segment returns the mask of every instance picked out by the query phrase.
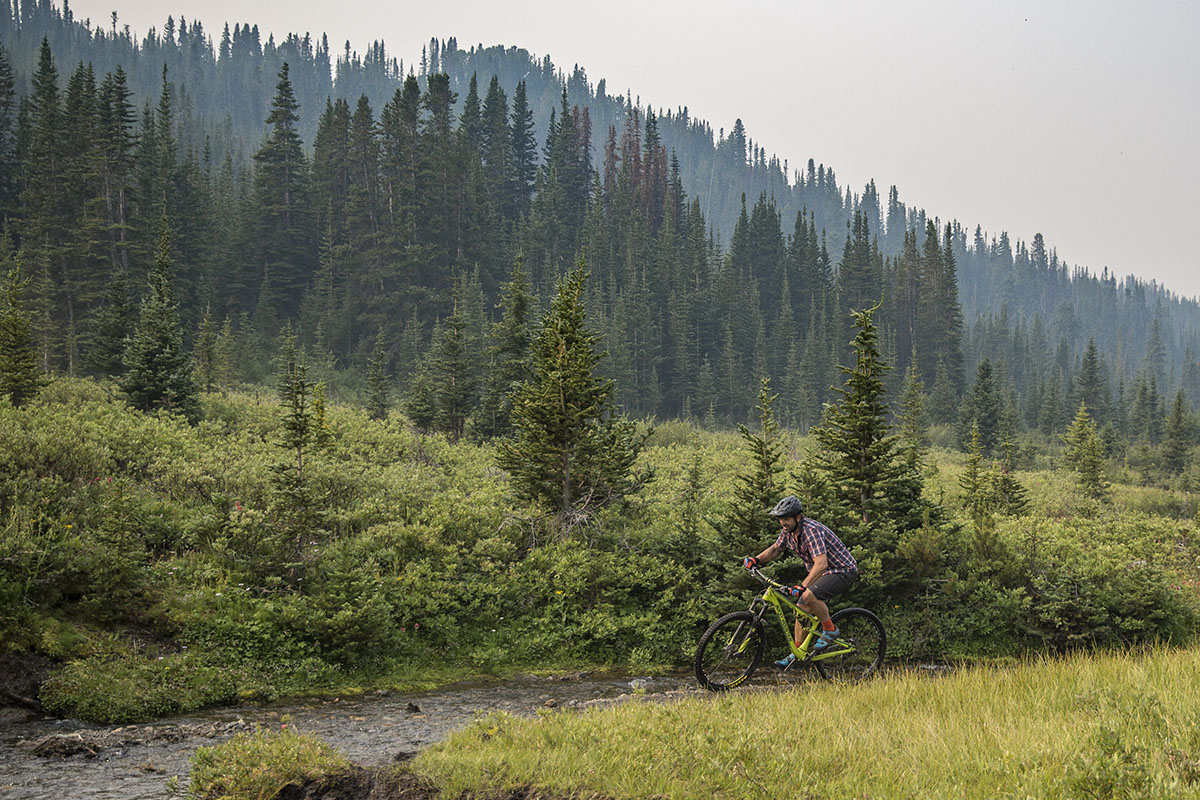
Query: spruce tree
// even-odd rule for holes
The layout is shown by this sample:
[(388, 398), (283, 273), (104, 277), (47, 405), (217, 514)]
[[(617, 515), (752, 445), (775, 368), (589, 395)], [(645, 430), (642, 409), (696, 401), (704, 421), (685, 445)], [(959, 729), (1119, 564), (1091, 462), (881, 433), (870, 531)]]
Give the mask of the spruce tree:
[(780, 472), (783, 450), (779, 427), (774, 415), (773, 405), (778, 396), (770, 392), (770, 379), (761, 378), (757, 407), (761, 430), (754, 434), (744, 425), (739, 425), (739, 433), (743, 441), (747, 469), (736, 477), (733, 495), (733, 502), (727, 524), (728, 532), (733, 536), (734, 552), (749, 552), (761, 547), (762, 539), (772, 535), (772, 519), (765, 514), (780, 498)]
[(884, 529), (907, 530), (921, 525), (922, 508), (922, 476), (901, 457), (898, 438), (891, 433), (882, 375), (889, 367), (879, 356), (873, 316), (877, 308), (854, 312), (854, 321), (858, 331), (852, 343), (855, 356), (855, 367), (840, 367), (847, 379), (838, 391), (841, 400), (827, 406), (823, 421), (813, 432), (820, 446), (815, 456), (818, 469), (823, 473), (831, 490), (830, 505), (843, 524), (882, 534)]
[(309, 192), (309, 168), (298, 129), (299, 108), (289, 76), (289, 66), (285, 62), (281, 68), (271, 111), (266, 121), (270, 128), (266, 139), (254, 157), (257, 168), (254, 176), (252, 229), (253, 243), (260, 266), (272, 281), (265, 286), (278, 294), (279, 299), (294, 302), (299, 300), (315, 268), (316, 239), (313, 228)]
[(194, 348), (194, 354), (197, 370), (198, 385), (205, 392), (213, 392), (217, 385), (217, 366), (216, 362), (217, 332), (212, 321), (210, 312), (206, 310), (198, 328)]
[(1085, 402), (1081, 402), (1077, 414), (1065, 433), (1061, 438), (1065, 446), (1063, 462), (1076, 473), (1081, 487), (1088, 496), (1098, 499), (1107, 497), (1109, 485), (1106, 475), (1103, 446), (1095, 421), (1092, 417)]
[(534, 299), (528, 292), (522, 259), (518, 256), (508, 282), (501, 288), (501, 320), (492, 327), (488, 352), (489, 364), (481, 404), (481, 433), (492, 436), (506, 435), (511, 429), (511, 392), (529, 376), (528, 360), (531, 337), (531, 317)]
[(1187, 469), (1190, 451), (1194, 441), (1194, 427), (1190, 412), (1188, 410), (1183, 390), (1181, 388), (1177, 393), (1166, 425), (1165, 436), (1162, 446), (1162, 461), (1164, 469), (1170, 476), (1179, 475)]
[(964, 449), (969, 448), (973, 427), (977, 427), (981, 446), (985, 456), (990, 456), (998, 442), (1002, 408), (1001, 399), (996, 387), (990, 359), (985, 357), (978, 365), (976, 379), (964, 402), (960, 418), (960, 441)]
[(900, 399), (900, 408), (898, 416), (900, 440), (909, 456), (910, 463), (916, 464), (923, 452), (929, 445), (927, 420), (924, 405), (924, 387), (920, 379), (916, 358), (911, 358), (906, 372)]
[(367, 365), (368, 392), (367, 403), (367, 412), (372, 419), (385, 420), (388, 414), (388, 403), (389, 385), (386, 368), (386, 355), (384, 330), (381, 326), (377, 332), (375, 344)]
[(990, 529), (993, 523), (994, 499), (993, 473), (984, 463), (983, 448), (978, 423), (971, 423), (968, 457), (964, 471), (959, 477), (959, 484), (963, 491), (963, 499), (964, 507), (971, 519), (977, 534)]
[(149, 278), (146, 297), (142, 301), (137, 329), (127, 342), (124, 355), (125, 373), (120, 380), (120, 385), (134, 407), (143, 411), (162, 410), (183, 415), (190, 422), (196, 422), (200, 415), (190, 356), (184, 351), (182, 325), (172, 286), (169, 230), (164, 218), (161, 226), (154, 267)]
[(1003, 454), (999, 469), (994, 478), (994, 489), (996, 505), (1000, 512), (1012, 516), (1020, 516), (1027, 510), (1029, 503), (1027, 490), (1013, 474), (1015, 445), (1010, 436), (1004, 439), (1001, 445)]
[(0, 397), (6, 396), (14, 406), (21, 406), (37, 394), (44, 380), (37, 367), (37, 355), (34, 345), (30, 315), (23, 307), (22, 293), (27, 283), (20, 275), (19, 260), (17, 266), (11, 269), (0, 289)]
[(637, 489), (638, 483), (633, 474), (634, 463), (643, 446), (645, 437), (636, 433), (633, 423), (614, 414), (611, 382), (600, 377), (598, 368), (604, 354), (597, 350), (597, 337), (586, 328), (586, 314), (582, 301), (587, 274), (582, 263), (559, 283), (559, 288), (532, 347), (531, 377), (513, 392), (513, 437), (501, 444), (497, 460), (509, 473), (518, 494), (551, 510), (564, 527), (585, 521), (597, 510)]
[(10, 218), (18, 212), (18, 163), (17, 131), (18, 105), (15, 78), (6, 49), (0, 43), (0, 232), (5, 229)]
[(329, 444), (331, 434), (326, 416), (323, 384), (313, 382), (308, 376), (307, 364), (289, 324), (285, 328), (279, 353), (276, 386), (281, 408), (280, 434), (276, 443), (284, 452), (284, 459), (271, 465), (273, 494), (270, 509), (276, 524), (276, 539), (270, 543), (274, 565), (284, 572), (285, 584), (293, 586), (297, 585), (307, 543), (324, 535), (324, 502), (310, 475), (312, 458)]
[(467, 316), (463, 311), (460, 298), (461, 287), (461, 282), (455, 286), (452, 312), (442, 323), (439, 337), (433, 341), (433, 359), (432, 363), (438, 412), (438, 428), (454, 439), (461, 439), (465, 430), (466, 421), (476, 407), (478, 382), (477, 377), (478, 367), (471, 355), (475, 345), (469, 329)]

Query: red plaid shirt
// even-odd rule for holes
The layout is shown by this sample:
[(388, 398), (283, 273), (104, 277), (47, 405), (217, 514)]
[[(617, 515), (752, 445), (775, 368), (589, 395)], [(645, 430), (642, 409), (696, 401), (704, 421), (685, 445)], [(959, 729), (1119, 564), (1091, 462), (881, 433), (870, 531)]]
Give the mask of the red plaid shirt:
[(828, 561), (827, 572), (831, 574), (853, 572), (857, 572), (857, 562), (844, 544), (829, 528), (812, 519), (802, 518), (801, 523), (793, 533), (782, 528), (775, 545), (801, 557), (807, 568), (811, 570), (816, 556), (826, 554)]

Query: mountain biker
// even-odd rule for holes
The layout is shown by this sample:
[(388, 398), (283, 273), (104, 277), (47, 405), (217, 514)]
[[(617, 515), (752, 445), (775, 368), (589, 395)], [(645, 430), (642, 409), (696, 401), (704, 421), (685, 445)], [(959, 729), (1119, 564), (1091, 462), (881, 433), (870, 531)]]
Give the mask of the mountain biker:
[[(803, 505), (795, 495), (788, 495), (780, 500), (768, 514), (778, 519), (781, 530), (777, 540), (756, 557), (745, 557), (742, 566), (748, 570), (775, 559), (786, 550), (801, 557), (809, 573), (802, 583), (791, 588), (790, 593), (801, 606), (818, 618), (823, 630), (812, 650), (813, 654), (827, 647), (840, 635), (840, 631), (831, 619), (827, 601), (847, 590), (857, 582), (859, 577), (857, 563), (843, 542), (825, 525), (803, 516)], [(786, 668), (796, 659), (793, 653), (776, 662), (778, 666)], [(803, 627), (798, 617), (794, 634), (798, 645), (803, 633)]]

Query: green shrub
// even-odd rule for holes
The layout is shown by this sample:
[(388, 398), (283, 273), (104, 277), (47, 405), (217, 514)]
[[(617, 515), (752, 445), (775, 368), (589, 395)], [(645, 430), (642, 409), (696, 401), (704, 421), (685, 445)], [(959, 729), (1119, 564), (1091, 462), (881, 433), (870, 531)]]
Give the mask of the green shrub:
[(256, 728), (254, 732), (240, 734), (219, 746), (199, 748), (192, 758), (188, 791), (188, 796), (197, 800), (221, 798), (275, 798), (285, 786), (350, 770), (353, 765), (344, 755), (316, 737), (298, 732), (286, 722), (280, 730)]
[(134, 654), (72, 661), (52, 675), (41, 687), (40, 698), (47, 711), (93, 721), (117, 724), (144, 720), (191, 711), (208, 706), (235, 703), (238, 699), (238, 682), (232, 672), (213, 662), (210, 656), (177, 653), (154, 658)]

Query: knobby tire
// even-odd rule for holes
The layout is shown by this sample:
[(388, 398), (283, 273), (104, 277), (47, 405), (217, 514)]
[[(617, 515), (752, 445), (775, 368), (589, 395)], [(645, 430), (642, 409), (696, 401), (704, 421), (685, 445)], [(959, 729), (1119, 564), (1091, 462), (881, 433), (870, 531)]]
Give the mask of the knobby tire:
[(729, 613), (715, 621), (702, 635), (699, 641), (695, 657), (695, 674), (700, 685), (711, 691), (725, 691), (740, 685), (747, 681), (759, 665), (763, 657), (765, 636), (761, 622), (747, 611)]
[(848, 644), (853, 645), (853, 652), (833, 656), (813, 662), (824, 679), (842, 682), (853, 682), (863, 680), (876, 674), (881, 666), (886, 650), (886, 634), (882, 623), (874, 613), (864, 608), (846, 608), (832, 615), (832, 619), (841, 632), (833, 647)]

